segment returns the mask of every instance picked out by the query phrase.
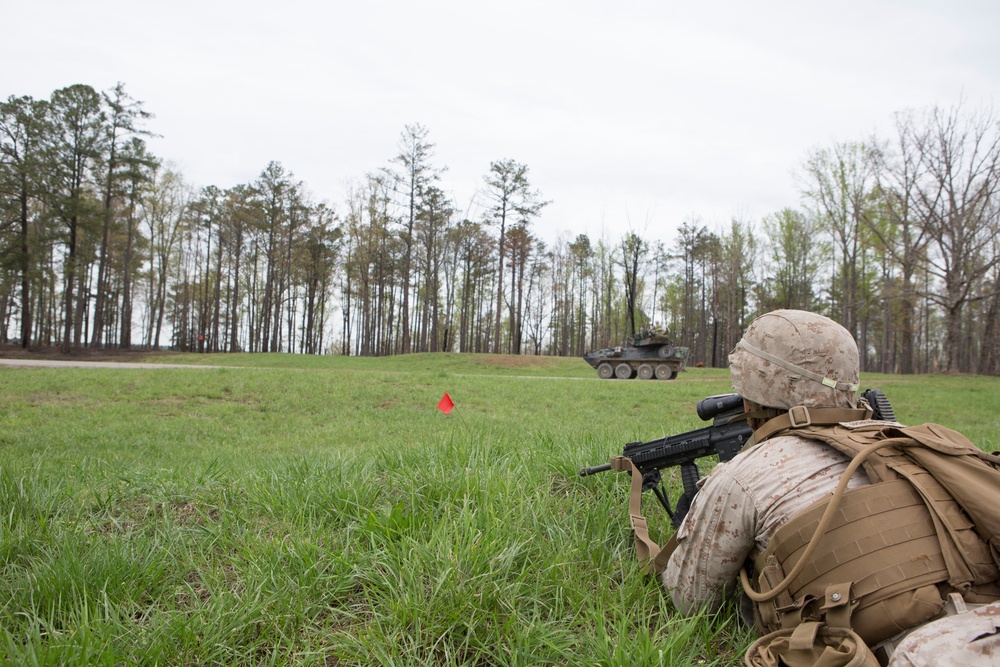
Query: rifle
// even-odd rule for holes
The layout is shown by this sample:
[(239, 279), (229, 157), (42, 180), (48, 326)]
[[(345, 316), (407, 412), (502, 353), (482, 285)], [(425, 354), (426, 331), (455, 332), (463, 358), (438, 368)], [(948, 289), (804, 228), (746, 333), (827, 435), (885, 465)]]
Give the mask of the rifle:
[[(696, 412), (703, 421), (713, 420), (713, 425), (691, 431), (646, 442), (630, 442), (625, 445), (622, 456), (631, 460), (633, 468), (642, 475), (642, 491), (652, 490), (670, 517), (675, 528), (679, 527), (696, 493), (699, 474), (696, 462), (699, 458), (717, 455), (720, 461), (727, 461), (733, 458), (750, 439), (753, 432), (745, 417), (743, 398), (736, 393), (706, 397), (697, 403)], [(660, 469), (679, 465), (684, 492), (674, 509), (669, 501), (663, 490)], [(578, 472), (582, 477), (613, 469), (609, 463), (583, 468)]]
[[(632, 468), (642, 475), (642, 491), (652, 490), (668, 514), (675, 529), (680, 526), (698, 489), (699, 472), (696, 463), (697, 459), (717, 455), (720, 462), (732, 459), (752, 437), (753, 431), (746, 419), (743, 398), (738, 394), (723, 394), (704, 398), (696, 404), (696, 412), (703, 421), (713, 420), (713, 425), (691, 431), (646, 442), (630, 442), (625, 445), (622, 456), (631, 460)], [(671, 507), (669, 500), (663, 490), (660, 469), (679, 465), (684, 490), (675, 509)], [(872, 419), (894, 421), (895, 417), (891, 405), (883, 392), (877, 389), (868, 389), (861, 394), (873, 411)], [(582, 477), (612, 469), (612, 463), (582, 468), (579, 473)]]

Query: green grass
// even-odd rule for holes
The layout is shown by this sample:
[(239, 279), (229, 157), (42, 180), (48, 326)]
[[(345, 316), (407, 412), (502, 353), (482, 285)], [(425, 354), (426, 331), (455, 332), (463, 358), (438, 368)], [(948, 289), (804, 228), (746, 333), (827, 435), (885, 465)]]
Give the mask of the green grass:
[[(721, 370), (691, 369), (674, 382), (604, 382), (580, 359), (529, 359), (491, 356), (421, 355), (375, 359), (295, 357), (286, 355), (170, 355), (170, 363), (240, 366), (202, 369), (0, 369), (0, 664), (37, 665), (131, 664), (498, 665), (736, 665), (752, 634), (737, 625), (732, 608), (712, 617), (685, 619), (677, 616), (656, 580), (639, 575), (627, 526), (627, 481), (612, 473), (585, 479), (576, 474), (581, 465), (602, 463), (629, 442), (701, 427), (693, 406), (702, 396), (729, 391), (728, 374)], [(904, 422), (932, 420), (958, 427), (986, 449), (1000, 449), (1000, 380), (991, 378), (866, 376), (866, 385), (884, 388)], [(666, 540), (667, 519), (650, 498), (645, 502), (655, 538)], [(457, 404), (449, 417), (434, 408), (446, 390)]]

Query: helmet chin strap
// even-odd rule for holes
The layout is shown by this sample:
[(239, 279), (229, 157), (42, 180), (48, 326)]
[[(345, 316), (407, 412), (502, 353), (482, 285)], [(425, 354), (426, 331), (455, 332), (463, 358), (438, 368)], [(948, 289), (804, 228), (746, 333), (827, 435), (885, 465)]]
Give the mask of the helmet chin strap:
[(755, 408), (746, 413), (746, 418), (748, 422), (755, 431), (768, 421), (778, 416), (785, 411), (774, 408), (769, 408), (755, 405)]
[(744, 403), (747, 411), (740, 417), (745, 419), (753, 431), (755, 432), (760, 428), (768, 421), (782, 414), (785, 411), (775, 408), (771, 408), (762, 406), (751, 400), (744, 398)]
[(746, 413), (746, 419), (758, 419), (764, 421), (766, 421), (779, 415), (787, 411), (781, 409), (765, 407), (757, 405), (754, 408)]

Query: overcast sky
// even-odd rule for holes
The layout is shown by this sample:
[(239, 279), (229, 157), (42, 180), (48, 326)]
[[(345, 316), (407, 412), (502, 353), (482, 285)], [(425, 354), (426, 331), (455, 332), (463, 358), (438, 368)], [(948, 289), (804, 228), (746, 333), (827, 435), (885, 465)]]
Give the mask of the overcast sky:
[(254, 180), (269, 161), (277, 160), (307, 185), (314, 198), (342, 209), (348, 184), (384, 166), (396, 155), (404, 125), (418, 123), (428, 128), (436, 165), (449, 168), (440, 183), (462, 213), (476, 214), (475, 200), (491, 161), (510, 158), (528, 165), (530, 181), (550, 203), (535, 226), (544, 240), (581, 233), (616, 240), (630, 228), (651, 239), (667, 240), (682, 220), (695, 220), (719, 230), (734, 216), (753, 221), (784, 207), (800, 206), (795, 174), (811, 149), (891, 132), (893, 113), (935, 105), (992, 106), (1000, 96), (1000, 2), (989, 0), (718, 2), (547, 0), (466, 1), (176, 0), (10, 0), (2, 13), (0, 94), (47, 98), (58, 88), (81, 82), (105, 91), (119, 82), (155, 116), (147, 126), (162, 137), (150, 141), (153, 152), (174, 164), (191, 185), (227, 187)]

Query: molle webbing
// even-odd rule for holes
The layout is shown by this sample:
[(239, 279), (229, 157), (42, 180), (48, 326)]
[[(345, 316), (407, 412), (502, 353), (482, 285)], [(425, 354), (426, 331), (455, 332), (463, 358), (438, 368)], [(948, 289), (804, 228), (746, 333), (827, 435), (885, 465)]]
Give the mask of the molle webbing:
[[(956, 498), (956, 493), (968, 502), (973, 501), (988, 508), (978, 513), (988, 517), (1000, 503), (1000, 476), (975, 456), (968, 475), (968, 488), (963, 488), (960, 480), (949, 489), (942, 485), (928, 467), (915, 462), (913, 457), (928, 451), (927, 465), (938, 463), (963, 465), (962, 459), (969, 456), (936, 454), (925, 449), (908, 435), (923, 436), (923, 427), (888, 430), (897, 437), (884, 438), (883, 443), (898, 445), (883, 448), (867, 459), (865, 469), (872, 482), (906, 479), (914, 488), (930, 511), (949, 573), (947, 581), (954, 589), (964, 592), (971, 586), (978, 587), (996, 582), (998, 575), (996, 562), (986, 541), (990, 539), (972, 519)], [(808, 428), (800, 431), (804, 436), (822, 440), (845, 454), (852, 457), (869, 444), (878, 441), (877, 434), (866, 428), (853, 429), (840, 426), (831, 428)], [(971, 486), (976, 478), (973, 473), (987, 470), (993, 475), (981, 488)], [(955, 451), (966, 455), (966, 444), (956, 441), (961, 436), (955, 434)], [(970, 497), (966, 494), (971, 488), (975, 488)], [(970, 443), (967, 447), (976, 450)], [(943, 434), (945, 429), (937, 427)]]
[[(766, 552), (756, 560), (760, 592), (746, 591), (758, 604), (759, 619), (765, 629), (790, 628), (809, 620), (825, 620), (831, 626), (850, 625), (870, 646), (929, 619), (942, 610), (943, 594), (958, 590), (969, 603), (1000, 598), (997, 562), (989, 543), (997, 544), (1000, 531), (995, 515), (1000, 502), (1000, 460), (978, 450), (961, 435), (934, 424), (907, 428), (895, 423), (861, 421), (830, 426), (810, 425), (792, 428), (805, 437), (822, 441), (853, 459), (831, 500), (818, 503), (779, 527)], [(845, 492), (844, 481), (862, 463), (872, 484)], [(849, 588), (850, 606), (830, 605), (831, 588), (838, 593)], [(826, 530), (821, 532), (821, 520), (827, 522)], [(811, 550), (808, 560), (799, 562)]]
[(901, 457), (886, 458), (887, 465), (896, 473), (911, 483), (923, 497), (925, 505), (932, 508), (939, 539), (944, 546), (943, 553), (950, 575), (947, 582), (956, 590), (965, 591), (969, 586), (993, 582), (997, 579), (998, 571), (989, 546), (977, 532), (975, 524), (947, 490), (922, 467), (906, 461)]
[[(771, 603), (761, 603), (760, 612), (765, 625), (774, 628), (791, 628), (806, 620), (820, 618), (829, 582), (850, 582), (851, 607), (848, 614), (858, 623), (855, 628), (866, 640), (885, 632), (880, 628), (874, 632), (865, 632), (871, 625), (863, 611), (895, 596), (946, 581), (948, 575), (932, 519), (921, 498), (905, 480), (852, 489), (844, 494), (819, 550), (791, 584), (786, 592)], [(757, 559), (757, 570), (762, 573), (761, 587), (767, 588), (792, 569), (815, 532), (826, 506), (825, 502), (816, 505), (790, 520), (777, 531), (768, 550)], [(936, 595), (937, 599), (916, 613), (929, 618), (938, 612), (943, 601)]]

